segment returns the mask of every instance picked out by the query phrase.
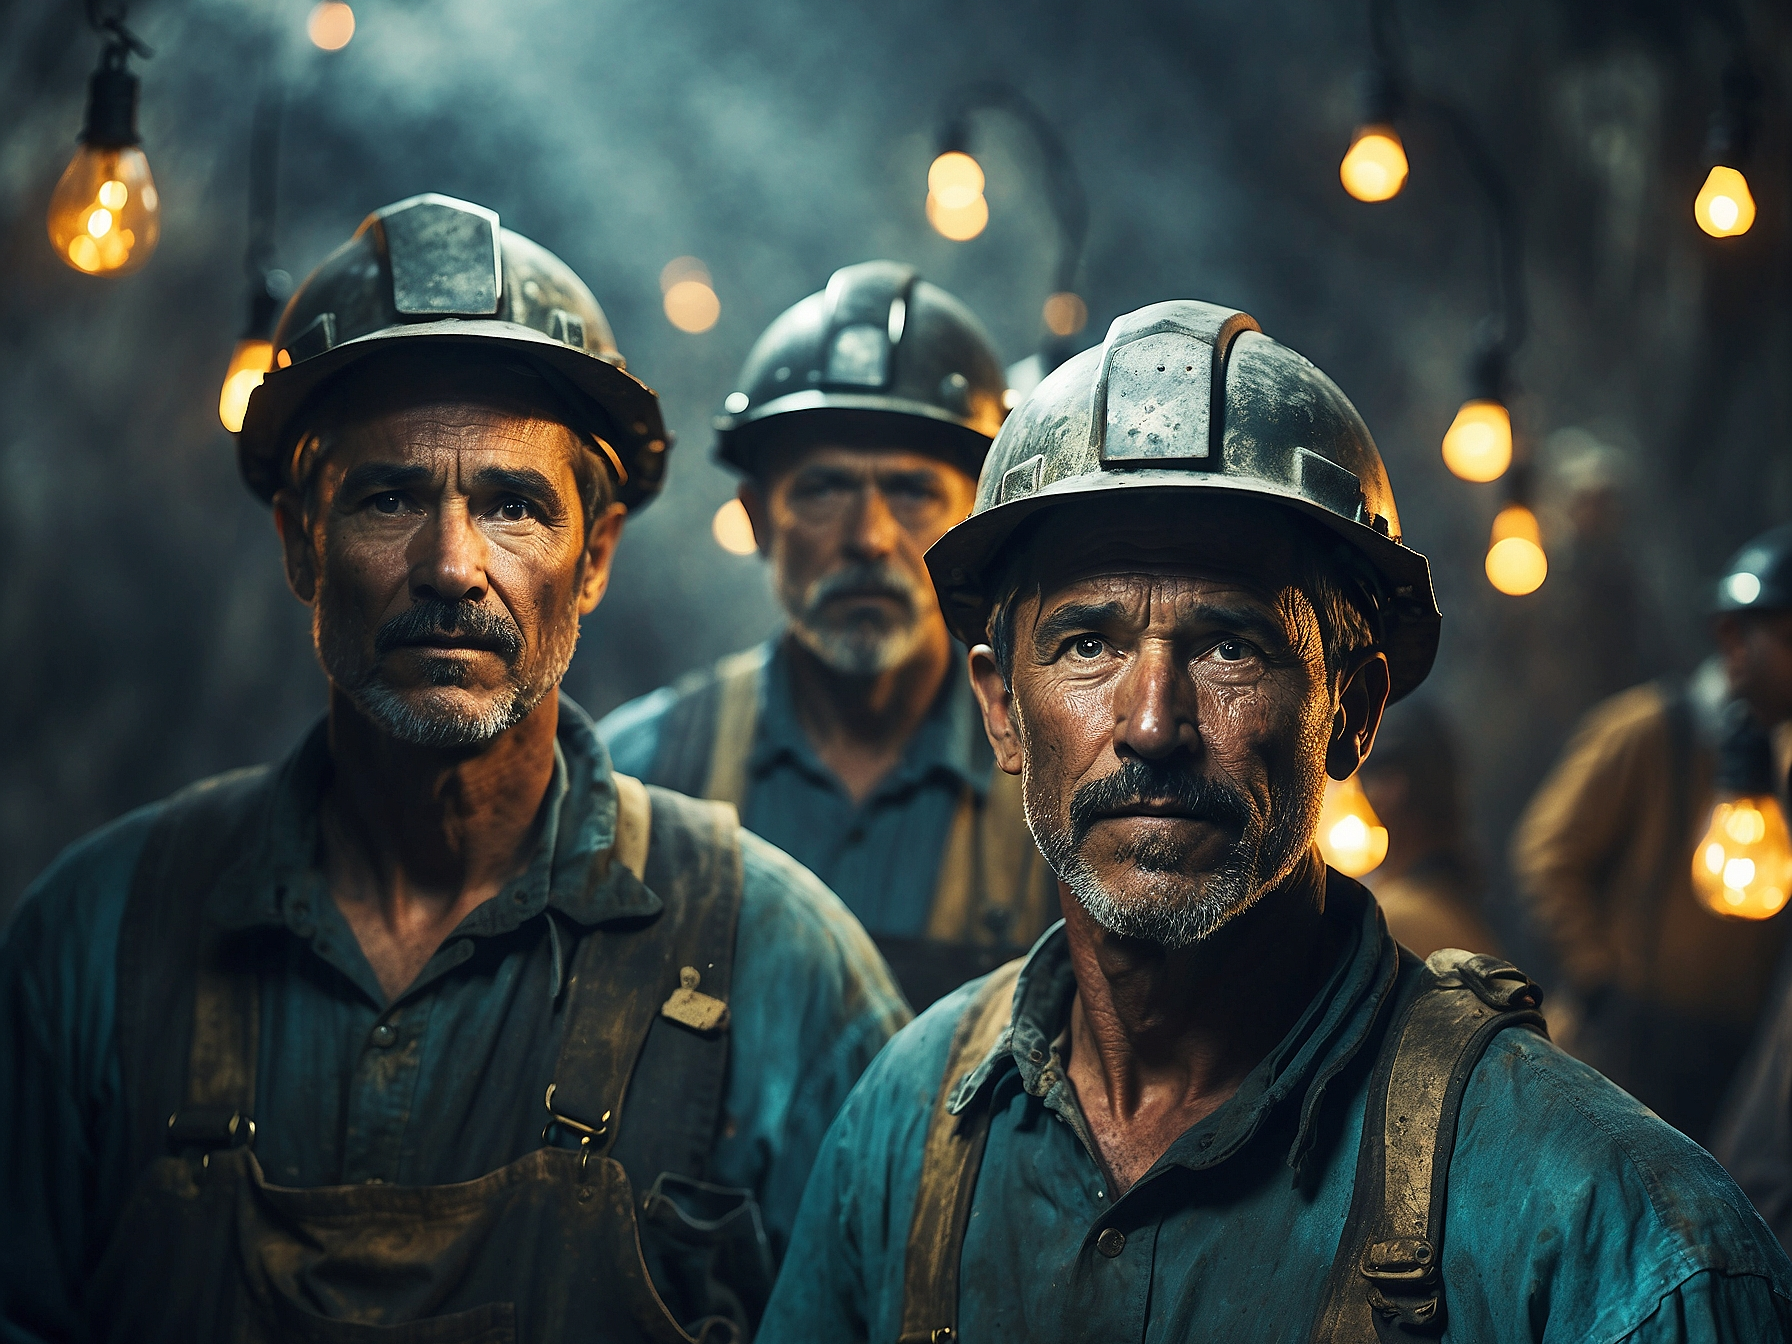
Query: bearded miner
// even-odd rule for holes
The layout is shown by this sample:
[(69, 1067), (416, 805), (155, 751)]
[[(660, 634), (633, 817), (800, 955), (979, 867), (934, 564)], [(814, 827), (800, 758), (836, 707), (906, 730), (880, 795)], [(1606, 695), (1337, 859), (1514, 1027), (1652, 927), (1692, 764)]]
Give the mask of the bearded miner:
[(658, 491), (667, 443), (654, 394), (629, 376), (593, 295), (567, 266), (475, 205), (423, 195), (378, 211), (299, 288), (276, 331), (277, 367), (252, 397), (238, 447), (245, 480), (274, 509), (291, 589), (312, 608), (317, 652), (330, 681), (329, 713), (283, 764), (217, 777), (125, 818), (74, 846), (39, 880), (0, 955), (0, 1229), (0, 1334), (9, 1340), (252, 1341), (715, 1341), (743, 1338), (758, 1314), (822, 1130), (856, 1075), (902, 1018), (901, 1004), (869, 943), (838, 901), (793, 861), (740, 829), (732, 807), (693, 802), (615, 773), (588, 717), (556, 691), (586, 614), (604, 594), (624, 516)]
[(1398, 947), (1365, 889), (1323, 866), (1313, 842), (1325, 778), (1348, 778), (1368, 753), (1385, 703), (1412, 690), (1430, 670), (1439, 627), (1426, 560), (1406, 547), (1381, 459), (1357, 413), (1327, 377), (1232, 310), (1179, 301), (1141, 309), (1046, 379), (1006, 424), (982, 473), (975, 512), (928, 552), (945, 613), (972, 648), (970, 669), (998, 762), (1023, 780), (1027, 820), (1059, 878), (1066, 917), (1026, 958), (952, 994), (900, 1035), (869, 1069), (823, 1143), (761, 1338), (776, 1341), (1350, 1341), (1766, 1341), (1792, 1329), (1792, 1265), (1736, 1188), (1705, 1153), (1547, 1039), (1527, 977), (1492, 957), (1443, 950), (1422, 963)]

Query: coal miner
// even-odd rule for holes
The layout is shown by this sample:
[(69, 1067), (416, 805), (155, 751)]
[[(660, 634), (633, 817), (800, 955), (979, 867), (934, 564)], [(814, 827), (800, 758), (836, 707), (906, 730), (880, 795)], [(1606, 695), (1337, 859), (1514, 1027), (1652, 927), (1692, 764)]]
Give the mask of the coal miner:
[(747, 826), (803, 862), (834, 889), (871, 932), (917, 1008), (1025, 949), (1059, 914), (1056, 884), (1026, 830), (1017, 779), (997, 769), (922, 556), (970, 508), (980, 465), (1005, 414), (1006, 378), (987, 333), (963, 304), (895, 262), (875, 261), (845, 268), (773, 322), (753, 348), (718, 423), (718, 457), (745, 476), (739, 492), (789, 620), (782, 635), (618, 709), (598, 725), (619, 768), (688, 794), (736, 803)]
[(1177, 301), (1139, 309), (1046, 379), (1005, 424), (982, 474), (975, 511), (927, 555), (947, 618), (972, 647), (970, 669), (999, 763), (1022, 778), (1028, 823), (1060, 880), (1066, 917), (1028, 955), (940, 1001), (885, 1048), (836, 1118), (815, 1165), (762, 1341), (1390, 1341), (1765, 1341), (1792, 1330), (1792, 1265), (1734, 1185), (1703, 1151), (1546, 1039), (1535, 985), (1504, 961), (1446, 949), (1422, 963), (1394, 943), (1370, 894), (1322, 864), (1313, 840), (1326, 777), (1347, 778), (1368, 754), (1385, 704), (1420, 684), (1433, 660), (1439, 625), (1426, 560), (1406, 546), (1383, 465), (1362, 420), (1326, 375), (1228, 308)]
[(423, 195), (378, 211), (298, 289), (276, 331), (277, 365), (251, 399), (238, 450), (247, 484), (274, 508), (290, 587), (311, 608), (318, 656), (330, 681), (329, 712), (283, 763), (217, 777), (128, 816), (70, 848), (35, 885), (0, 954), (0, 1335), (10, 1341), (717, 1341), (743, 1337), (759, 1310), (827, 1118), (905, 1012), (872, 947), (842, 906), (802, 867), (739, 828), (733, 809), (652, 789), (615, 772), (589, 718), (557, 692), (584, 615), (603, 597), (624, 515), (659, 489), (668, 445), (654, 394), (627, 374), (600, 307), (569, 267), (474, 204)]

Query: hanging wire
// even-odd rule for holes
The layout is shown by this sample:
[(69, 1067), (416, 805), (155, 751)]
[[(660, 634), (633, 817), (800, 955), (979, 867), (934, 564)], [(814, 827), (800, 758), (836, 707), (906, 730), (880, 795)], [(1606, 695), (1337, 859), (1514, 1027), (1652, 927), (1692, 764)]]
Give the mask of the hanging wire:
[(129, 29), (124, 24), (129, 5), (121, 3), (108, 6), (101, 0), (85, 0), (84, 6), (88, 25), (97, 33), (109, 38), (109, 57), (114, 49), (122, 60), (122, 53), (127, 51), (145, 60), (154, 56), (153, 50)]

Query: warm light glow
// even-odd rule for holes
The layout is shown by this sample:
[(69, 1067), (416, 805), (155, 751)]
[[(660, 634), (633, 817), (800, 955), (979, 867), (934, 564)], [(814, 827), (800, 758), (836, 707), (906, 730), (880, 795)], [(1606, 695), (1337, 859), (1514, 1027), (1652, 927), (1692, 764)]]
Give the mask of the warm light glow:
[(1087, 323), (1088, 313), (1085, 301), (1074, 292), (1062, 291), (1049, 296), (1043, 306), (1043, 320), (1048, 330), (1054, 335), (1062, 338), (1071, 336), (1082, 330)]
[(1743, 173), (1732, 167), (1717, 165), (1712, 168), (1694, 203), (1695, 219), (1701, 229), (1713, 237), (1731, 237), (1746, 233), (1755, 221), (1756, 206)]
[(1325, 863), (1348, 876), (1360, 877), (1374, 870), (1385, 858), (1388, 846), (1388, 832), (1380, 823), (1355, 775), (1345, 781), (1328, 781), (1319, 820), (1317, 839)]
[(273, 352), (271, 342), (265, 339), (245, 338), (237, 343), (225, 375), (219, 399), (219, 418), (225, 428), (232, 433), (240, 432), (251, 394), (272, 366)]
[(350, 5), (339, 0), (325, 0), (312, 9), (307, 22), (307, 33), (314, 45), (325, 51), (336, 51), (345, 47), (353, 37), (356, 25), (355, 15)]
[(1494, 522), (1485, 564), (1488, 579), (1497, 590), (1508, 595), (1522, 596), (1537, 591), (1547, 576), (1547, 559), (1541, 543), (1540, 529), (1533, 511), (1521, 504), (1510, 504), (1501, 510)]
[(695, 334), (710, 330), (719, 319), (720, 305), (718, 297), (706, 281), (693, 278), (677, 282), (666, 291), (664, 297), (664, 310), (669, 321), (679, 330)]
[(48, 234), (59, 256), (72, 267), (88, 274), (125, 274), (142, 267), (154, 250), (159, 237), (159, 200), (145, 155), (138, 146), (108, 147), (82, 144), (62, 176), (52, 196), (47, 221)]
[(1443, 439), (1442, 452), (1446, 466), (1456, 477), (1473, 482), (1488, 482), (1499, 478), (1509, 467), (1512, 455), (1512, 434), (1509, 412), (1500, 401), (1488, 399), (1473, 399), (1463, 403)]
[(1777, 800), (1770, 794), (1721, 800), (1714, 808), (1707, 831), (1696, 850), (1691, 872), (1694, 889), (1701, 903), (1718, 915), (1741, 919), (1766, 919), (1780, 912), (1792, 891), (1792, 839)]
[(930, 193), (926, 201), (926, 215), (935, 230), (948, 240), (962, 242), (977, 237), (987, 225), (989, 214), (986, 198), (978, 194), (968, 205), (960, 207), (948, 207)]
[(712, 532), (717, 543), (725, 551), (733, 555), (744, 556), (755, 553), (757, 545), (751, 520), (744, 506), (738, 498), (731, 498), (718, 509), (712, 521)]
[(1340, 165), (1340, 177), (1346, 192), (1359, 201), (1378, 202), (1390, 199), (1400, 192), (1408, 175), (1409, 167), (1402, 143), (1394, 127), (1387, 124), (1359, 126)]
[(928, 177), (929, 194), (934, 197), (942, 208), (949, 210), (960, 210), (970, 206), (984, 192), (985, 176), (980, 166), (974, 158), (962, 152), (953, 151), (940, 154), (930, 166)]

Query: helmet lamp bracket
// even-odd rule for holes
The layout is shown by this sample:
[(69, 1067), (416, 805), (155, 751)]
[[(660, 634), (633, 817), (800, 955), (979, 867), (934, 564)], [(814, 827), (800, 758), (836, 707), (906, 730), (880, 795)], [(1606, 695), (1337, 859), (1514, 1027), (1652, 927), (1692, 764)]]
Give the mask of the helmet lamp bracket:
[(1093, 430), (1102, 467), (1185, 465), (1216, 468), (1220, 465), (1226, 358), (1233, 340), (1240, 332), (1261, 330), (1256, 322), (1244, 313), (1214, 308), (1206, 310), (1215, 320), (1203, 322), (1161, 318), (1137, 324), (1137, 313), (1117, 319), (1108, 333), (1095, 393)]

